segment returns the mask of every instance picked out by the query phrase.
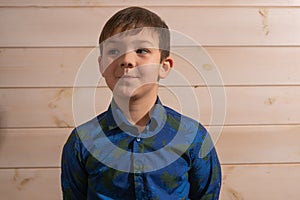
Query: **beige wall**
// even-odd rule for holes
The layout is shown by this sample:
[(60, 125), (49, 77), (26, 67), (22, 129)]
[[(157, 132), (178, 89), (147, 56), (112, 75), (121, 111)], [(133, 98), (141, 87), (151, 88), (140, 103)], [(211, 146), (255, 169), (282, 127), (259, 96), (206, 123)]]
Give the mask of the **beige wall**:
[[(114, 12), (125, 6), (132, 5), (145, 6), (158, 13), (164, 18), (172, 29), (185, 33), (201, 43), (216, 64), (202, 63), (201, 67), (205, 70), (215, 70), (216, 65), (223, 77), (227, 99), (227, 113), (223, 133), (216, 140), (223, 171), (223, 184), (221, 196), (222, 200), (238, 199), (261, 200), (269, 199), (276, 200), (286, 199), (293, 200), (299, 199), (300, 163), (300, 10), (300, 1), (294, 0), (233, 0), (181, 1), (177, 0), (125, 1), (95, 0), (91, 1), (69, 0), (54, 1), (38, 0), (1, 0), (0, 5), (0, 181), (1, 199), (61, 199), (60, 186), (60, 156), (62, 146), (74, 125), (72, 110), (73, 85), (77, 72), (86, 57), (97, 43), (98, 35), (103, 24)], [(179, 92), (189, 89), (193, 90), (199, 100), (201, 113), (200, 120), (211, 130), (219, 124), (209, 123), (212, 112), (208, 91), (203, 81), (189, 70), (185, 70), (182, 59), (178, 59), (175, 68), (186, 77), (192, 85), (169, 85), (172, 90)], [(96, 108), (98, 113), (106, 108), (110, 95), (106, 87), (99, 87), (96, 95), (97, 103)], [(160, 88), (163, 101), (179, 107), (166, 88)], [(223, 88), (218, 84), (213, 87)], [(90, 65), (97, 66), (96, 61)]]

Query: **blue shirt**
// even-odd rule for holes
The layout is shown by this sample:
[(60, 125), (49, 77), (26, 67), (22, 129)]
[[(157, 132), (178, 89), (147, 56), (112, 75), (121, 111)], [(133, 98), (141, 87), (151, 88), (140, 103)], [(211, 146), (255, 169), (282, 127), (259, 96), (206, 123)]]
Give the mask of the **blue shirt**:
[(150, 114), (150, 120), (142, 133), (129, 123), (113, 100), (106, 112), (74, 129), (63, 148), (61, 181), (64, 199), (101, 199), (105, 200), (114, 199), (140, 199), (149, 200), (160, 199), (164, 200), (191, 199), (202, 199), (211, 200), (218, 199), (221, 185), (221, 170), (218, 158), (209, 135), (203, 126), (194, 120), (184, 116), (162, 104), (158, 99)]

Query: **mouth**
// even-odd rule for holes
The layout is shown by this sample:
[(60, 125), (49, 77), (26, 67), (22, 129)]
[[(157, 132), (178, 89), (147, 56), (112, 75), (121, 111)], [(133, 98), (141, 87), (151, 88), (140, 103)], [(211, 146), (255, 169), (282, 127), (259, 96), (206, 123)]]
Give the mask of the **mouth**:
[(137, 76), (127, 75), (122, 75), (124, 76), (120, 76), (119, 78), (124, 79), (130, 79), (139, 78)]

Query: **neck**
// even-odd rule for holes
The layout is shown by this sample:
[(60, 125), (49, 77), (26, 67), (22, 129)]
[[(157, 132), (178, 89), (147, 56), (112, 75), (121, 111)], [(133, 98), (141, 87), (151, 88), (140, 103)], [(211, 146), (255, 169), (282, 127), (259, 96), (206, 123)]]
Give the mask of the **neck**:
[(142, 131), (148, 122), (150, 117), (149, 118), (149, 114), (156, 101), (157, 97), (157, 95), (148, 95), (148, 96), (141, 99), (139, 98), (134, 97), (126, 98), (122, 98), (114, 97), (114, 99), (117, 104), (120, 108), (127, 119), (128, 121), (134, 125), (136, 125), (139, 130)]

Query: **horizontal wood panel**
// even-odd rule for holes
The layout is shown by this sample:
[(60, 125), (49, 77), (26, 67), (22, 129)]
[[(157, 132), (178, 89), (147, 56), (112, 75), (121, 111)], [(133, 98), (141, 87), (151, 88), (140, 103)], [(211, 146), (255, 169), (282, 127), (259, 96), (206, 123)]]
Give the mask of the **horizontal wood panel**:
[[(162, 84), (171, 86), (186, 85), (226, 85), (300, 85), (300, 51), (300, 47), (207, 47), (203, 48), (187, 47), (180, 47), (172, 49), (174, 60), (174, 67), (170, 75), (166, 79), (161, 81)], [(75, 83), (76, 75), (83, 69), (91, 70), (84, 75), (89, 80), (93, 77), (100, 80), (102, 79), (98, 69), (97, 57), (98, 55), (98, 49), (88, 48), (2, 48), (0, 51), (0, 87), (72, 87)], [(217, 79), (210, 82), (205, 82), (209, 76), (217, 76), (224, 81), (218, 83)], [(91, 82), (83, 82), (81, 86), (94, 86)], [(188, 81), (184, 82), (178, 81), (178, 75), (183, 77)], [(104, 80), (101, 80), (100, 85), (105, 86)], [(186, 57), (194, 54), (194, 57)]]
[[(300, 98), (299, 94), (300, 86), (294, 87), (248, 87), (202, 88), (178, 87), (160, 88), (160, 96), (162, 100), (167, 105), (184, 114), (199, 120), (204, 124), (211, 125), (218, 125), (223, 122), (224, 112), (226, 112), (225, 124), (229, 125), (282, 124), (300, 124), (299, 104)], [(1, 101), (0, 110), (0, 127), (4, 128), (9, 127), (15, 128), (20, 127), (70, 127), (74, 126), (74, 119), (77, 124), (86, 121), (102, 111), (106, 110), (111, 98), (111, 92), (106, 88), (99, 88), (96, 90), (92, 88), (76, 88), (74, 95), (71, 88), (51, 88), (47, 89), (0, 89), (0, 96)], [(72, 95), (74, 97), (72, 106)]]
[(127, 6), (131, 5), (146, 6), (299, 6), (300, 4), (299, 0), (269, 0), (261, 1), (257, 0), (253, 1), (249, 0), (226, 0), (228, 1), (220, 0), (209, 0), (191, 1), (171, 0), (160, 1), (158, 0), (145, 0), (139, 1), (133, 0), (119, 1), (121, 0), (115, 1), (106, 0), (80, 1), (64, 0), (52, 2), (45, 0), (3, 0), (0, 2), (0, 6)]
[(63, 128), (59, 129), (54, 128), (50, 129), (0, 129), (0, 168), (19, 168), (26, 167), (24, 168), (41, 167), (60, 167), (61, 158), (61, 154), (63, 146), (71, 132), (72, 129), (68, 128)]
[[(274, 125), (276, 126), (225, 126), (220, 136), (214, 139), (221, 164), (251, 164), (259, 163), (263, 164), (270, 163), (295, 163), (300, 162), (300, 148), (299, 144), (300, 136), (300, 125), (286, 126)], [(71, 132), (72, 128), (48, 128), (43, 129), (0, 129), (0, 168), (19, 168), (50, 167), (60, 167), (60, 161), (62, 148)], [(210, 132), (215, 127), (207, 127)]]
[(221, 200), (238, 199), (250, 199), (261, 200), (270, 199), (275, 200), (288, 199), (295, 200), (299, 198), (300, 192), (297, 188), (297, 184), (300, 179), (300, 164), (293, 164), (289, 165), (265, 165), (233, 166), (223, 166), (223, 182)]
[(51, 169), (44, 168), (46, 169), (0, 169), (0, 191), (2, 199), (32, 199), (54, 200), (58, 200), (62, 199), (60, 183), (60, 169), (55, 168)]
[[(155, 1), (145, 0), (140, 1), (130, 0), (121, 1), (97, 0), (80, 1), (76, 0), (63, 0), (55, 2), (30, 0), (5, 0), (0, 2), (0, 165), (0, 194), (3, 199), (62, 199), (60, 185), (60, 163), (62, 147), (74, 126), (80, 124), (106, 109), (112, 96), (101, 78), (100, 84), (97, 63), (98, 52), (91, 55), (91, 50), (97, 43), (99, 33), (106, 20), (119, 9), (131, 5), (145, 6), (158, 13), (167, 22), (171, 29), (182, 32), (196, 40), (199, 44), (172, 35), (173, 52), (176, 56), (174, 69), (168, 78), (161, 81), (160, 95), (163, 102), (179, 111), (200, 121), (206, 125), (214, 140), (222, 164), (223, 178), (221, 200), (238, 199), (299, 199), (298, 183), (300, 179), (300, 113), (300, 61), (299, 57), (300, 49), (300, 0), (268, 0), (264, 1), (236, 0), (205, 0), (184, 2), (177, 0)], [(80, 78), (80, 86), (101, 86), (96, 91), (92, 88), (78, 88), (73, 91), (75, 77)], [(225, 126), (208, 126), (222, 124), (225, 112), (222, 106), (224, 89), (226, 93), (226, 111)], [(193, 46), (203, 44), (211, 59), (203, 52), (194, 53), (201, 48)], [(219, 86), (223, 84), (227, 87), (204, 87), (208, 85)], [(223, 82), (220, 82), (216, 69), (218, 69)]]
[[(291, 165), (230, 165), (222, 167), (223, 173), (223, 184), (220, 198), (221, 200), (244, 199), (251, 199), (262, 200), (266, 199), (279, 200), (286, 199), (293, 200), (297, 200), (300, 195), (298, 184), (300, 177), (300, 164), (293, 164)], [(1, 196), (6, 199), (46, 199), (56, 200), (61, 199), (60, 178), (60, 169), (0, 169), (0, 188)]]
[(299, 143), (300, 135), (300, 125), (289, 125), (287, 126), (275, 125), (273, 126), (234, 126), (224, 127), (222, 133), (216, 142), (216, 145), (220, 160), (222, 164), (242, 164), (249, 163), (247, 164), (260, 163), (291, 163), (300, 162), (300, 147)]
[[(270, 45), (284, 45), (299, 46), (300, 42), (300, 15), (299, 8), (266, 8), (244, 7), (232, 7), (228, 8), (216, 7), (168, 7), (148, 7), (159, 14), (168, 23), (171, 29), (181, 32), (193, 38), (203, 45), (249, 45), (253, 46)], [(99, 34), (102, 27), (106, 20), (121, 7), (81, 8), (72, 7), (72, 8), (11, 8), (0, 8), (0, 23), (1, 27), (0, 36), (0, 47), (42, 47), (46, 46), (50, 47), (65, 46), (96, 46)], [(175, 40), (176, 45), (184, 45), (181, 40)]]
[(64, 87), (69, 86), (73, 86), (76, 77), (76, 73), (82, 63), (89, 52), (90, 48), (7, 48), (3, 49), (0, 49), (0, 87), (50, 87), (59, 86)]

